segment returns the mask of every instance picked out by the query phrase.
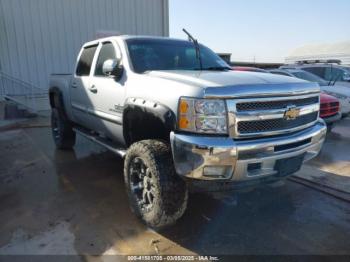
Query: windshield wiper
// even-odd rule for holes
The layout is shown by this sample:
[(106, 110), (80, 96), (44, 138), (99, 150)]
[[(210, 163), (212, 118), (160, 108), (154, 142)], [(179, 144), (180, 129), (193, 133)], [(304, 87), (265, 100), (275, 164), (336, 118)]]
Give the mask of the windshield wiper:
[(330, 75), (330, 79), (328, 83), (328, 86), (331, 86), (333, 76), (332, 72), (333, 74), (333, 66), (331, 63)]
[(218, 66), (214, 66), (212, 67), (200, 68), (196, 68), (193, 70), (201, 70), (216, 71), (223, 71), (230, 70), (232, 69), (228, 67)]
[(202, 70), (202, 63), (200, 51), (200, 47), (198, 43), (197, 39), (196, 39), (185, 29), (183, 29), (183, 32), (186, 33), (189, 39), (189, 40), (193, 42), (196, 50), (196, 58), (198, 59), (201, 70)]
[(334, 86), (335, 85), (337, 81), (340, 81), (338, 80), (342, 77), (341, 76), (339, 73), (335, 78), (332, 84), (330, 85)]

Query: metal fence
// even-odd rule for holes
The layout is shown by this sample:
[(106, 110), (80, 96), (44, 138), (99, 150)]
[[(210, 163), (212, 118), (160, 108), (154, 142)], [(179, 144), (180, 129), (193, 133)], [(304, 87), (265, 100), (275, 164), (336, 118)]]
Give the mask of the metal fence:
[(44, 90), (37, 87), (31, 84), (11, 76), (5, 73), (2, 72), (0, 73), (1, 77), (2, 91), (2, 95), (25, 95), (29, 96), (34, 95), (42, 95), (47, 94), (47, 90)]
[(0, 72), (0, 96), (1, 96), (7, 99), (15, 102), (29, 109), (34, 112), (47, 110), (49, 108), (48, 95), (48, 91), (39, 88), (31, 84), (21, 80), (13, 77), (5, 73)]

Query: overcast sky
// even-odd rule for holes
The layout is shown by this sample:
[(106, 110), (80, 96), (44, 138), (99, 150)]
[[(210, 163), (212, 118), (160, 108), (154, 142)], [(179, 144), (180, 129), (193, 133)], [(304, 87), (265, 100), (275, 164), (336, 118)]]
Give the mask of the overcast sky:
[(256, 61), (283, 62), (285, 57), (295, 48), (308, 44), (329, 43), (350, 40), (350, 0), (169, 0), (170, 22), (170, 37), (186, 38), (182, 30), (183, 26), (203, 43), (217, 52), (231, 52), (233, 61), (253, 61), (255, 56)]

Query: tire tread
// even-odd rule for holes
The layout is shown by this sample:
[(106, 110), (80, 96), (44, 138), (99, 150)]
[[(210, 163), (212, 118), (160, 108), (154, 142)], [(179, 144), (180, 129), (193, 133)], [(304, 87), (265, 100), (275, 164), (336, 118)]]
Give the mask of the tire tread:
[[(127, 190), (133, 211), (140, 217), (143, 219), (146, 224), (154, 228), (160, 228), (174, 224), (183, 214), (187, 206), (188, 194), (186, 184), (176, 173), (173, 164), (170, 147), (166, 142), (159, 140), (144, 140), (135, 143), (130, 147), (126, 156), (124, 168), (124, 172)], [(147, 162), (153, 163), (154, 173), (158, 174), (157, 178), (158, 180), (161, 199), (160, 204), (156, 211), (151, 218), (144, 215), (133, 201), (132, 193), (129, 188), (128, 163), (134, 155), (147, 156)]]

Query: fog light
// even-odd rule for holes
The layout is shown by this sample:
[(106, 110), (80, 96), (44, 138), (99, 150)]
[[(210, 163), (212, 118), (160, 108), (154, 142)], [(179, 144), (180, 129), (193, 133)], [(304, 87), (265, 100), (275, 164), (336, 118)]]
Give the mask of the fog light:
[(262, 166), (262, 164), (260, 163), (251, 163), (249, 164), (248, 165), (248, 173), (249, 171), (253, 171), (260, 170)]
[(231, 166), (205, 166), (203, 172), (203, 176), (215, 178), (226, 178), (230, 176), (231, 170), (232, 169)]

